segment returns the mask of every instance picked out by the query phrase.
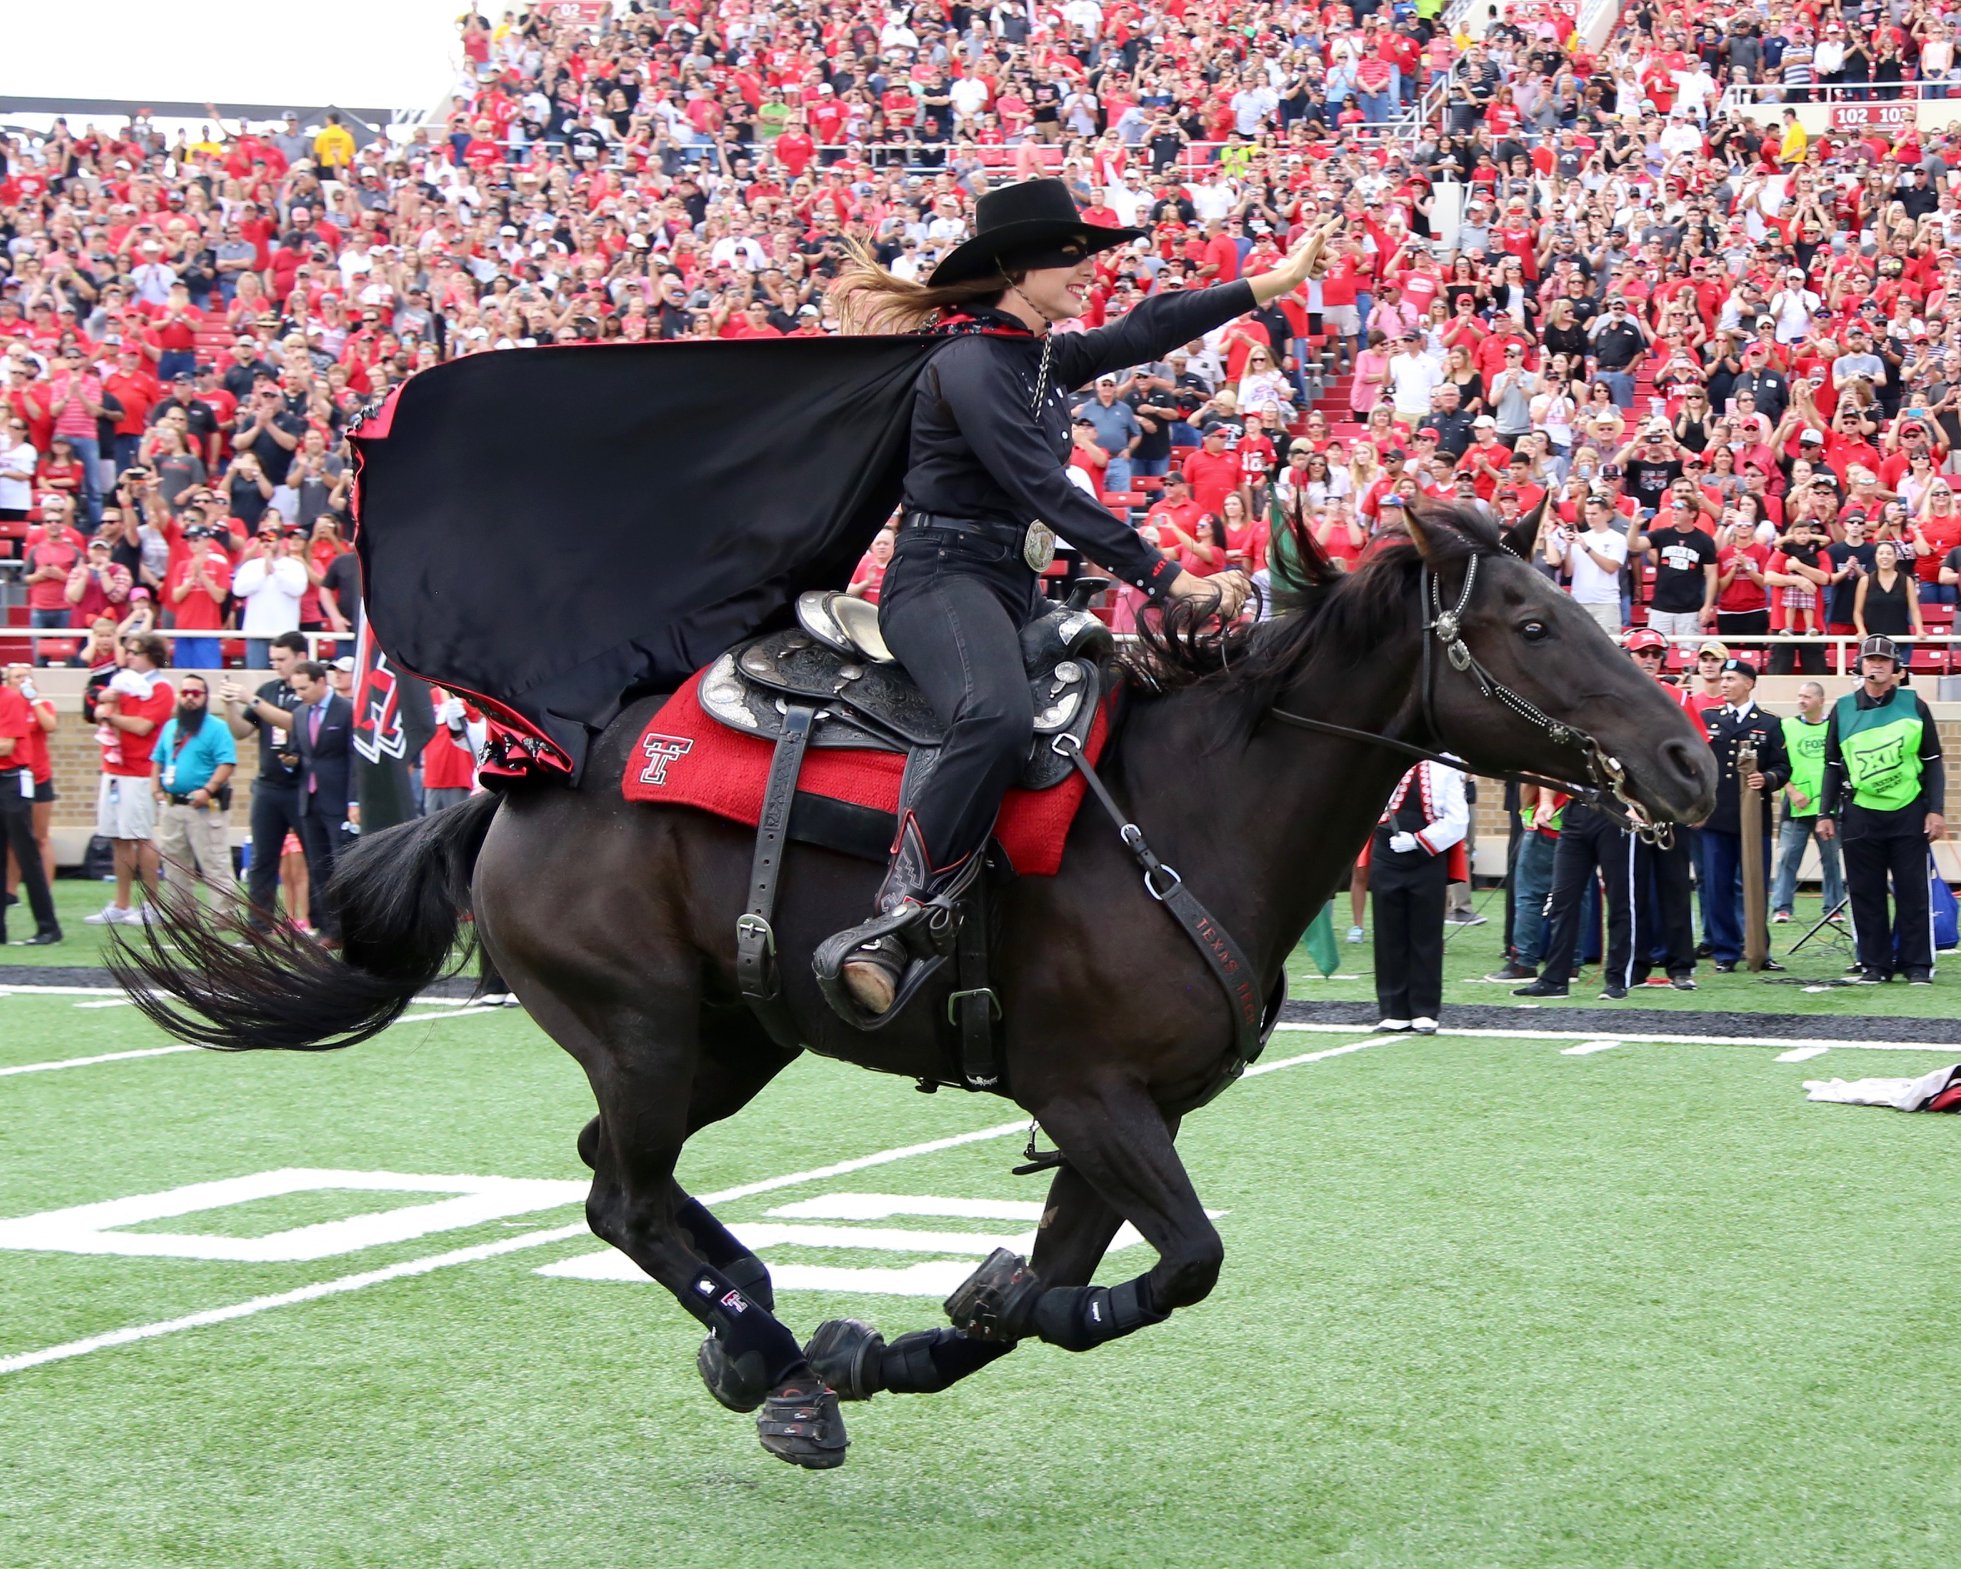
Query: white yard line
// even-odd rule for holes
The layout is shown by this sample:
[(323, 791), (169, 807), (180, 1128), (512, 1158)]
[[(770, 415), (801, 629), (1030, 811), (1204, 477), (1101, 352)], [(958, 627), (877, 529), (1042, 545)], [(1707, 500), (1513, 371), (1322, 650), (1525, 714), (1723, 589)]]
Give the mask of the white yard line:
[(1561, 1049), (1561, 1055), (1586, 1056), (1615, 1049), (1623, 1044), (1620, 1039), (1596, 1039), (1581, 1042)]
[[(21, 1065), (0, 1067), (0, 1077), (62, 1070), (93, 1065), (176, 1054), (203, 1052), (205, 1048), (193, 1045), (178, 1044), (167, 1046), (101, 1054), (72, 1059), (58, 1059)], [(409, 1014), (397, 1021), (393, 1028), (425, 1023), (446, 1022), (455, 1019), (503, 1012), (500, 1008), (459, 1006), (449, 1011)], [(77, 1006), (109, 1006), (113, 1004), (97, 1003)]]
[[(452, 1250), (167, 1320), (128, 1327), (45, 1348), (0, 1358), (0, 1376), (112, 1348), (250, 1316), (277, 1308), (356, 1291), (377, 1284), (591, 1235), (587, 1225), (575, 1224)], [(1028, 1120), (1019, 1118), (985, 1128), (886, 1150), (819, 1167), (743, 1184), (701, 1196), (703, 1205), (715, 1205), (1023, 1132)], [(1248, 1070), (1248, 1077), (1336, 1057), (1409, 1037), (1385, 1034), (1351, 1044), (1258, 1065)], [(173, 1047), (160, 1050), (193, 1050), (198, 1048)]]
[[(1816, 1047), (1818, 1055), (1828, 1050), (1852, 1050), (1947, 1053), (1961, 1060), (1961, 1046), (1955, 1043), (1893, 1042), (1782, 1037), (1702, 1036), (1622, 1031), (1615, 1037), (1620, 1043), (1796, 1049)], [(1442, 1036), (1477, 1039), (1526, 1040), (1552, 1042), (1593, 1040), (1598, 1031), (1473, 1028), (1456, 1028), (1445, 1022), (1439, 1031)], [(1354, 1034), (1355, 1025), (1283, 1022), (1276, 1026), (1277, 1031), (1328, 1034)]]
[(113, 1062), (200, 1051), (204, 1049), (194, 1045), (178, 1044), (169, 1046), (102, 1054), (73, 1059), (54, 1060), (13, 1066), (0, 1067), (0, 1077), (54, 1071)]

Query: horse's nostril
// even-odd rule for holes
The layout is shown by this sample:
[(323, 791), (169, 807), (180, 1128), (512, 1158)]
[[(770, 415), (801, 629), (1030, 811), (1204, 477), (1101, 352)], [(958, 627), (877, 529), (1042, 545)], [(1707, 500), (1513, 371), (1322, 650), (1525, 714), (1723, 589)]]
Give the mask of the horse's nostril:
[(1684, 741), (1671, 739), (1661, 748), (1663, 761), (1682, 782), (1695, 786), (1702, 784), (1709, 759), (1707, 751)]

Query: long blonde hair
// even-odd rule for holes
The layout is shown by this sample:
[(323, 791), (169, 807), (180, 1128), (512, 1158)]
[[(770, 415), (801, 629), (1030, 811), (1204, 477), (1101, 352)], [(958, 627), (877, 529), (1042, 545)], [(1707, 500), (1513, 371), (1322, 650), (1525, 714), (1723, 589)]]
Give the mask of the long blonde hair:
[(1012, 281), (1004, 274), (938, 286), (902, 279), (878, 263), (862, 241), (846, 240), (848, 259), (825, 291), (846, 335), (906, 333), (928, 324), (944, 310), (998, 299)]

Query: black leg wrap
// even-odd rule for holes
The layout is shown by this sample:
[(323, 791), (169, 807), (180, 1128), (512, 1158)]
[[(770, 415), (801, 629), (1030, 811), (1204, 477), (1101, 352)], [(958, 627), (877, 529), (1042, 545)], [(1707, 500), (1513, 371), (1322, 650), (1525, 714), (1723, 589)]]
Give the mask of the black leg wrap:
[(750, 1301), (773, 1312), (773, 1290), (767, 1268), (696, 1199), (690, 1198), (677, 1210), (676, 1221), (691, 1237), (694, 1252), (738, 1287)]
[(1012, 1343), (982, 1342), (949, 1328), (909, 1333), (884, 1346), (879, 1378), (884, 1388), (894, 1393), (937, 1393), (1014, 1349)]
[(1039, 1279), (1020, 1256), (1000, 1247), (945, 1301), (944, 1308), (955, 1328), (978, 1340), (1010, 1344), (1031, 1332), (1035, 1305), (1043, 1290)]
[(1148, 1276), (1140, 1276), (1111, 1288), (1095, 1287), (1054, 1288), (1043, 1292), (1035, 1307), (1032, 1327), (1041, 1340), (1072, 1352), (1080, 1352), (1129, 1334), (1148, 1325), (1161, 1322), (1169, 1315), (1155, 1309)]
[[(728, 1277), (712, 1267), (697, 1268), (681, 1296), (685, 1306), (714, 1334), (728, 1362), (742, 1369), (752, 1354), (759, 1359), (763, 1389), (772, 1389), (807, 1368), (803, 1352), (790, 1332)], [(754, 1380), (745, 1375), (745, 1385)]]

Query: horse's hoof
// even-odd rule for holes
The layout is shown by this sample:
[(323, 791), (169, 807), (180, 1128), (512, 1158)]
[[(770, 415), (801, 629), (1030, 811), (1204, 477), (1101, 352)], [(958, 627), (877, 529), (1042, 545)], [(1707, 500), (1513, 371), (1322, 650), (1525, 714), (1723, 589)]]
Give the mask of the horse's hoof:
[(704, 1383), (717, 1401), (729, 1410), (744, 1414), (754, 1411), (762, 1404), (768, 1389), (760, 1353), (752, 1352), (741, 1358), (731, 1358), (721, 1340), (712, 1335), (704, 1340), (698, 1351), (697, 1366)]
[(1004, 1248), (997, 1248), (965, 1282), (945, 1301), (944, 1308), (954, 1326), (972, 1338), (989, 1342), (1011, 1344), (1029, 1334), (1036, 1303), (1045, 1288), (1023, 1258)]
[(821, 1325), (803, 1351), (813, 1369), (843, 1402), (867, 1400), (884, 1388), (880, 1375), (885, 1339), (874, 1327), (854, 1319), (830, 1320)]
[(848, 1440), (837, 1394), (812, 1379), (789, 1382), (769, 1392), (757, 1420), (759, 1440), (768, 1452), (787, 1462), (808, 1469), (830, 1469), (844, 1464)]

